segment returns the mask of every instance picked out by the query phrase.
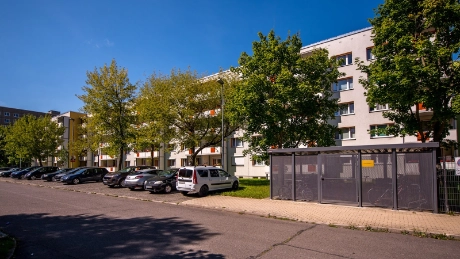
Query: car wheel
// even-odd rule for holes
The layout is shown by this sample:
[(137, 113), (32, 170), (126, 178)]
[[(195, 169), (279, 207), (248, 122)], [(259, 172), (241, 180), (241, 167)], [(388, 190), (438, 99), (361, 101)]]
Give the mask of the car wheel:
[(124, 178), (120, 180), (118, 186), (123, 188), (126, 187), (125, 184), (125, 178)]
[(78, 178), (74, 178), (76, 179), (73, 179), (72, 183), (75, 184), (79, 184), (80, 183), (80, 179)]
[(200, 188), (199, 195), (199, 196), (203, 197), (208, 195), (209, 189), (210, 188), (206, 185), (204, 185)]
[(164, 188), (164, 192), (166, 193), (170, 193), (172, 190), (172, 186), (169, 184), (167, 184)]
[(238, 181), (235, 181), (232, 186), (233, 191), (234, 190), (238, 190), (239, 186), (239, 185)]
[(181, 191), (181, 194), (185, 196), (189, 193), (186, 191)]
[(30, 176), (31, 180), (36, 180), (37, 179), (36, 176), (31, 176), (31, 178)]

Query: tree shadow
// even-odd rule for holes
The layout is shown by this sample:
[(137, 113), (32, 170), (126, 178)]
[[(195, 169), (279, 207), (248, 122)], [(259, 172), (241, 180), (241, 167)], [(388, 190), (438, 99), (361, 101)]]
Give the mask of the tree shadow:
[(142, 217), (123, 219), (125, 218), (109, 218), (102, 215), (89, 216), (84, 214), (67, 216), (51, 216), (47, 214), (21, 214), (0, 216), (0, 226), (3, 231), (17, 239), (18, 245), (14, 258), (139, 258), (225, 258), (220, 254), (214, 254), (201, 250), (190, 250), (190, 245), (197, 245), (202, 241), (220, 234), (210, 232), (204, 227), (176, 217), (164, 218)]

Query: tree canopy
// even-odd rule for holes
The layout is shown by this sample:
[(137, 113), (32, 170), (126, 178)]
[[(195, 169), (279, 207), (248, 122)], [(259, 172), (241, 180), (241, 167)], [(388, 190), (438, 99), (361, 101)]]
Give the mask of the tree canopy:
[(84, 104), (82, 108), (83, 112), (88, 114), (85, 125), (87, 132), (91, 133), (92, 138), (87, 140), (105, 144), (104, 150), (110, 155), (118, 155), (118, 169), (122, 168), (124, 157), (124, 152), (128, 147), (129, 141), (132, 137), (134, 128), (132, 127), (136, 121), (136, 114), (134, 108), (135, 93), (138, 86), (130, 83), (127, 70), (123, 68), (118, 67), (116, 61), (112, 60), (110, 66), (105, 65), (99, 69), (95, 68), (93, 72), (87, 72), (86, 86), (81, 87), (85, 94), (77, 96)]
[(336, 60), (328, 57), (328, 52), (324, 49), (318, 49), (308, 54), (303, 58), (300, 54), (302, 43), (299, 35), (288, 36), (283, 42), (273, 30), (266, 36), (259, 32), (260, 40), (252, 43), (253, 56), (243, 52), (239, 59), (239, 67), (231, 68), (231, 71), (241, 76), (241, 82), (237, 87), (232, 97), (232, 101), (228, 107), (233, 121), (240, 121), (243, 125), (245, 141), (249, 142), (250, 146), (245, 154), (251, 153), (255, 159), (268, 159), (266, 151), (270, 148), (293, 148), (302, 145), (330, 146), (336, 144), (333, 138), (336, 127), (328, 123), (338, 109), (337, 99), (332, 98), (332, 85), (341, 74), (337, 68), (338, 64)]
[[(368, 66), (362, 61), (357, 61), (360, 70), (367, 74), (367, 78), (361, 78), (360, 82), (366, 89), (367, 101), (370, 106), (377, 104), (388, 104), (391, 110), (383, 113), (384, 117), (394, 121), (394, 125), (387, 128), (388, 133), (396, 135), (420, 135), (422, 143), (430, 139), (436, 142), (440, 142), (447, 136), (451, 120), (455, 117), (455, 112), (451, 106), (452, 101), (460, 92), (459, 66), (455, 64), (454, 57), (458, 58), (458, 53), (460, 46), (460, 4), (458, 0), (387, 0), (375, 10), (377, 16), (369, 21), (372, 25), (374, 47), (371, 52), (376, 57)], [(431, 112), (432, 116), (426, 117), (423, 109)]]
[[(141, 89), (139, 107), (140, 116), (142, 116), (145, 130), (153, 130), (153, 135), (158, 136), (149, 140), (179, 143), (176, 148), (181, 150), (188, 149), (192, 150), (189, 162), (196, 165), (196, 157), (200, 151), (207, 147), (220, 145), (222, 136), (226, 137), (233, 133), (238, 127), (230, 124), (228, 119), (224, 119), (224, 128), (222, 129), (221, 111), (220, 107), (221, 99), (221, 85), (214, 78), (198, 77), (196, 72), (189, 70), (185, 71), (177, 70), (172, 70), (170, 75), (159, 75), (153, 74)], [(230, 78), (225, 78), (225, 91), (229, 93), (233, 84)], [(161, 136), (165, 131), (169, 133)]]
[(56, 149), (62, 144), (62, 136), (65, 132), (65, 128), (60, 126), (48, 116), (37, 118), (31, 115), (26, 115), (19, 119), (10, 127), (6, 136), (6, 142), (5, 149), (11, 160), (17, 163), (19, 159), (26, 161), (29, 161), (33, 158), (38, 160), (41, 167), (43, 165), (43, 161), (50, 157), (55, 157)]

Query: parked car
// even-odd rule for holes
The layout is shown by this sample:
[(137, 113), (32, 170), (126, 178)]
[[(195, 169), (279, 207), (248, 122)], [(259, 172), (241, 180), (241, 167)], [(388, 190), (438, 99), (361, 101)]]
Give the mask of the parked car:
[(47, 181), (52, 181), (54, 176), (58, 174), (68, 172), (75, 169), (76, 168), (65, 168), (58, 170), (54, 172), (50, 172), (46, 173), (41, 176), (41, 179)]
[(152, 177), (157, 176), (159, 175), (157, 174), (161, 172), (164, 170), (156, 169), (144, 169), (142, 170), (136, 171), (131, 173), (126, 177), (125, 182), (125, 187), (127, 187), (131, 190), (140, 189), (144, 190), (144, 184), (146, 180)]
[(10, 177), (11, 173), (22, 169), (18, 168), (10, 168), (9, 170), (0, 172), (0, 176), (5, 177)]
[(201, 196), (206, 196), (210, 190), (211, 191), (225, 189), (232, 189), (237, 190), (239, 187), (239, 181), (237, 177), (231, 175), (222, 169), (221, 168), (213, 167), (200, 166), (196, 167), (190, 166), (186, 166), (188, 167), (183, 167), (178, 170), (177, 177), (176, 187), (183, 195), (187, 195), (189, 193), (197, 193)]
[(4, 171), (7, 171), (11, 169), (10, 167), (0, 167), (0, 173)]
[(43, 174), (50, 172), (55, 172), (59, 170), (59, 168), (54, 166), (45, 166), (29, 172), (24, 175), (24, 179), (33, 180), (40, 179)]
[(52, 181), (60, 182), (61, 178), (66, 175), (77, 172), (77, 171), (82, 169), (85, 168), (89, 168), (87, 167), (78, 167), (76, 168), (71, 168), (74, 170), (70, 170), (65, 172), (61, 172), (53, 176)]
[(117, 186), (121, 187), (124, 187), (124, 181), (127, 175), (135, 171), (138, 171), (144, 169), (156, 169), (156, 167), (154, 166), (129, 166), (127, 167), (122, 169), (116, 172), (110, 172), (104, 176), (103, 180), (103, 184), (108, 186), (111, 187)]
[(61, 177), (61, 182), (71, 184), (77, 184), (89, 181), (95, 181), (97, 182), (102, 181), (104, 175), (108, 173), (108, 171), (106, 168), (102, 168), (88, 167), (89, 168), (84, 168), (77, 171), (73, 173), (65, 175)]
[(27, 173), (40, 167), (41, 166), (31, 166), (33, 167), (24, 168), (26, 169), (16, 171), (12, 173), (11, 173), (10, 177), (12, 178), (16, 178), (20, 179)]
[(152, 177), (147, 180), (144, 186), (146, 191), (147, 189), (151, 193), (164, 191), (165, 193), (169, 193), (174, 190), (176, 190), (176, 177), (178, 169), (171, 169), (161, 172), (158, 173), (158, 176)]

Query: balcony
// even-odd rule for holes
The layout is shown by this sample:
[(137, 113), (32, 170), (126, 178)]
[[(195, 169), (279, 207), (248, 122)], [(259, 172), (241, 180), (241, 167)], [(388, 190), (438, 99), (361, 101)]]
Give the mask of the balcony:
[[(135, 156), (137, 157), (135, 158), (151, 158), (151, 152), (136, 152)], [(158, 151), (154, 151), (153, 154), (154, 157), (159, 157), (159, 155)]]

